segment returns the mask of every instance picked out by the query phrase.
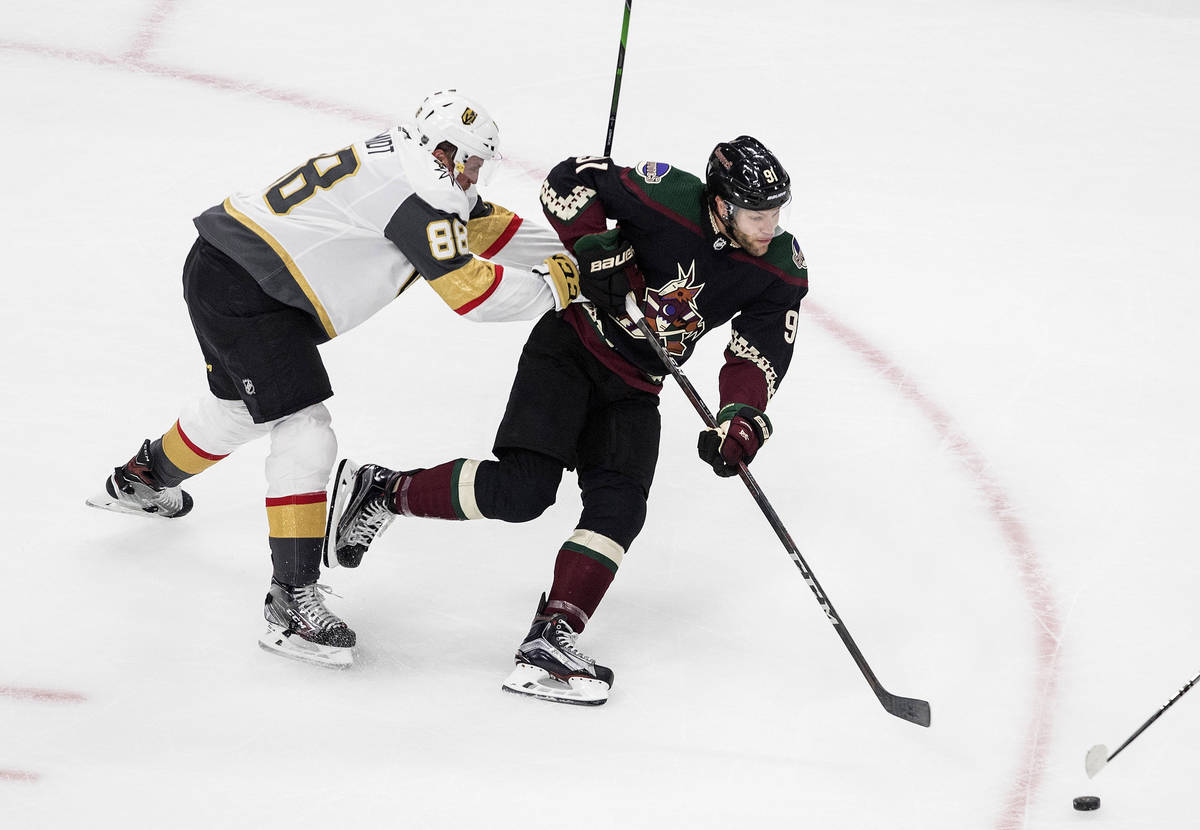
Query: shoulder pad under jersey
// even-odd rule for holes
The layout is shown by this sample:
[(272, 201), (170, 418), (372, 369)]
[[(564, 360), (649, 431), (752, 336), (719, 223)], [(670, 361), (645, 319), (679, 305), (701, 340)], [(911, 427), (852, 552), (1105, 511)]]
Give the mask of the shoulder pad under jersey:
[(402, 126), (397, 129), (399, 140), (397, 146), (406, 175), (415, 193), (438, 211), (456, 214), (464, 222), (468, 221), (471, 204), (467, 194), (458, 185), (448, 170), (442, 165), (412, 137), (412, 133)]

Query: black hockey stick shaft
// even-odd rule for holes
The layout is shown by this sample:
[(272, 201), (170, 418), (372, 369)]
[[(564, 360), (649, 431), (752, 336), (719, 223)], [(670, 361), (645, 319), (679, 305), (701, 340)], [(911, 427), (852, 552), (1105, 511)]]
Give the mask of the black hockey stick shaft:
[[(885, 710), (894, 716), (928, 728), (931, 721), (930, 705), (927, 701), (897, 696), (887, 691), (879, 681), (777, 514), (745, 464), (739, 462), (738, 473), (805, 580), (819, 604)], [(626, 310), (709, 429), (718, 427), (716, 420), (695, 389), (658, 338), (650, 329), (633, 296), (629, 294), (626, 299)]]
[(1124, 749), (1130, 744), (1152, 724), (1169, 708), (1200, 680), (1200, 674), (1190, 680), (1169, 700), (1106, 759), (1106, 763), (1112, 760)]
[(631, 10), (632, 0), (625, 0), (623, 22), (615, 76), (611, 106), (604, 152), (604, 157), (610, 155), (614, 137), (617, 112), (623, 72)]

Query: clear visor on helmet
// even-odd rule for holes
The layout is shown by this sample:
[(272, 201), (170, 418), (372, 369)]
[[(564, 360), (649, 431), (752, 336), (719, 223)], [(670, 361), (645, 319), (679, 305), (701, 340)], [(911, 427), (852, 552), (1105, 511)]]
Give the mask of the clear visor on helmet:
[(464, 177), (472, 184), (480, 184), (487, 185), (493, 180), (504, 157), (498, 152), (491, 153), (487, 159), (467, 149), (459, 149), (455, 155), (454, 163), (456, 176)]
[(730, 204), (731, 220), (734, 229), (747, 237), (758, 238), (772, 237), (780, 232), (787, 224), (790, 214), (791, 200), (790, 194), (781, 206), (762, 210), (754, 210)]

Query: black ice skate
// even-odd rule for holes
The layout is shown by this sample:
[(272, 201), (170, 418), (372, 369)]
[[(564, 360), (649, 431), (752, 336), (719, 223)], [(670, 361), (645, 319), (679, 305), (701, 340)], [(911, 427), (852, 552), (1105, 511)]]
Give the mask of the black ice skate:
[(154, 475), (150, 453), (150, 442), (148, 438), (134, 457), (122, 467), (116, 468), (105, 484), (105, 491), (88, 499), (86, 503), (90, 506), (122, 513), (163, 518), (175, 518), (185, 516), (193, 507), (193, 498), (179, 487), (163, 487)]
[(269, 628), (258, 640), (264, 649), (298, 660), (336, 668), (348, 668), (352, 663), (356, 636), (346, 623), (330, 611), (324, 604), (322, 593), (332, 592), (326, 586), (315, 584), (297, 587), (283, 585), (273, 578), (264, 602), (264, 615)]
[(359, 466), (349, 459), (344, 459), (340, 462), (334, 482), (323, 550), (324, 567), (331, 568), (339, 565), (350, 568), (358, 567), (369, 546), (390, 524), (396, 515), (389, 508), (394, 482), (402, 474), (379, 465), (369, 464)]
[(557, 702), (581, 705), (600, 705), (606, 702), (614, 677), (612, 669), (596, 664), (594, 659), (580, 651), (576, 646), (577, 635), (561, 614), (544, 616), (546, 598), (543, 594), (531, 630), (515, 654), (516, 667), (503, 684), (502, 688), (507, 691)]

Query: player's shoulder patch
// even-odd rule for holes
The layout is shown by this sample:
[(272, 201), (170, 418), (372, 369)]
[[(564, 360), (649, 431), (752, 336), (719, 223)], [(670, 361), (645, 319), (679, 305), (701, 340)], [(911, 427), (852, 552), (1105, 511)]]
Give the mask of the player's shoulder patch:
[(805, 257), (796, 239), (790, 233), (783, 231), (772, 242), (763, 258), (764, 263), (767, 264), (788, 282), (799, 285), (807, 285), (807, 265)]
[(643, 161), (631, 168), (626, 168), (623, 177), (627, 187), (644, 201), (658, 206), (678, 215), (691, 224), (700, 224), (703, 212), (703, 182), (691, 173), (664, 162)]
[(793, 237), (791, 241), (792, 261), (798, 269), (806, 270), (806, 261), (803, 252), (800, 247), (797, 240)]
[(637, 175), (641, 177), (646, 183), (652, 185), (660, 183), (672, 169), (671, 165), (667, 163), (652, 161), (642, 161), (637, 164), (634, 169)]

